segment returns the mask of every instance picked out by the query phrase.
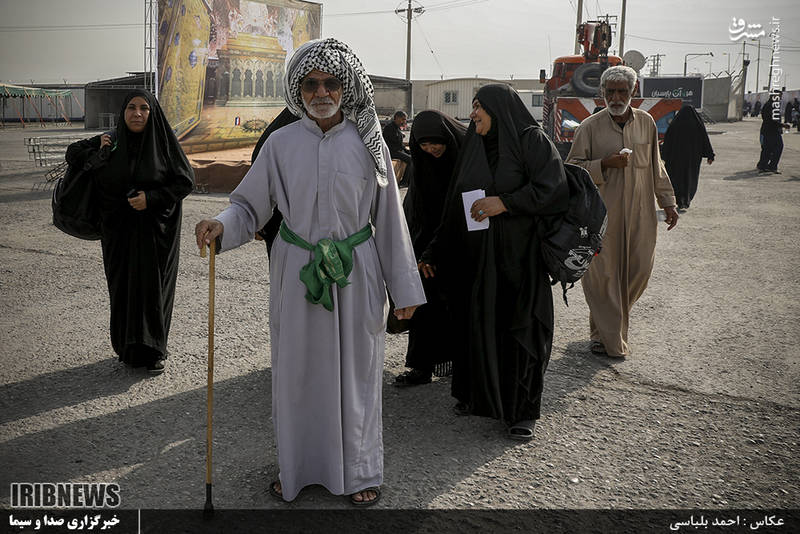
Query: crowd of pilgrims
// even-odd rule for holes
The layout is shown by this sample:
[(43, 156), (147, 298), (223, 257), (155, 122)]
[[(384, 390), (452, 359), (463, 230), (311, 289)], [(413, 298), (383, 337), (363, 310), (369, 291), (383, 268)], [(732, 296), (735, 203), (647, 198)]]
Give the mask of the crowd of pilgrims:
[[(542, 219), (565, 210), (567, 192), (562, 159), (512, 88), (493, 84), (478, 91), (469, 127), (439, 111), (427, 110), (415, 115), (410, 134), (411, 166), (403, 205), (427, 300), (408, 323), (407, 371), (396, 377), (396, 386), (429, 384), (433, 376), (452, 376), (452, 393), (456, 400), (455, 413), (493, 417), (505, 422), (509, 438), (530, 440), (539, 417), (544, 373), (549, 358), (553, 332), (553, 308), (549, 281), (534, 240), (523, 238), (534, 233), (534, 215)], [(91, 176), (100, 206), (103, 262), (110, 300), (110, 335), (113, 348), (121, 362), (157, 375), (164, 371), (177, 275), (182, 199), (192, 191), (194, 174), (155, 96), (137, 89), (126, 96), (115, 131), (72, 144), (67, 153), (68, 163), (81, 167), (94, 150), (111, 145), (109, 162)], [(486, 196), (473, 207), (476, 220), (494, 217), (488, 232), (467, 232), (461, 191), (483, 189)], [(281, 215), (277, 211), (256, 237), (265, 240), (268, 253), (280, 227)], [(253, 157), (272, 132), (299, 119), (285, 109), (262, 135)]]
[[(395, 386), (406, 387), (431, 383), (432, 377), (452, 376), (452, 395), (458, 401), (453, 408), (456, 414), (493, 417), (506, 423), (507, 436), (524, 442), (533, 438), (535, 422), (539, 417), (544, 373), (549, 359), (554, 325), (550, 284), (535, 242), (524, 237), (534, 234), (534, 214), (544, 220), (564, 211), (568, 198), (562, 160), (513, 89), (504, 85), (489, 85), (478, 91), (469, 127), (440, 111), (424, 110), (414, 117), (410, 133), (409, 149), (412, 161), (403, 180), (408, 184), (403, 206), (427, 301), (408, 322), (407, 370), (395, 377)], [(493, 219), (489, 232), (467, 232), (461, 192), (483, 188), (487, 197), (474, 206), (476, 220), (507, 212), (505, 217)], [(253, 151), (253, 161), (269, 135), (299, 118), (284, 109), (269, 126)], [(264, 240), (269, 254), (282, 218), (277, 210), (256, 237)], [(405, 113), (397, 113), (383, 134), (404, 123)]]
[[(395, 386), (405, 387), (429, 384), (433, 377), (451, 376), (455, 414), (491, 417), (503, 421), (508, 438), (530, 440), (540, 414), (544, 375), (550, 356), (555, 322), (550, 282), (535, 240), (536, 224), (548, 224), (566, 209), (568, 193), (562, 159), (512, 87), (497, 84), (484, 86), (476, 93), (468, 127), (446, 114), (432, 110), (421, 111), (412, 120), (409, 147), (411, 161), (403, 206), (427, 301), (408, 322), (407, 370), (395, 377)], [(102, 219), (102, 252), (110, 299), (112, 347), (121, 361), (159, 375), (164, 370), (177, 274), (182, 199), (193, 189), (193, 172), (157, 100), (149, 92), (137, 90), (126, 96), (114, 136), (97, 136), (70, 146), (66, 160), (78, 166), (98, 147), (114, 144), (108, 164), (94, 175)], [(677, 115), (675, 133), (667, 136), (665, 159), (688, 150), (680, 144), (689, 142), (697, 153), (689, 161), (678, 157), (669, 173), (684, 177), (676, 187), (681, 208), (688, 206), (695, 192), (700, 157), (714, 158), (702, 122), (691, 107)], [(472, 206), (470, 214), (477, 222), (492, 217), (488, 231), (468, 232), (461, 192), (483, 189), (486, 196)], [(265, 131), (253, 153), (254, 161), (266, 139), (275, 131), (299, 119), (285, 108)], [(277, 211), (255, 238), (266, 241), (268, 255), (280, 227), (281, 215)], [(405, 124), (405, 113), (394, 117)]]

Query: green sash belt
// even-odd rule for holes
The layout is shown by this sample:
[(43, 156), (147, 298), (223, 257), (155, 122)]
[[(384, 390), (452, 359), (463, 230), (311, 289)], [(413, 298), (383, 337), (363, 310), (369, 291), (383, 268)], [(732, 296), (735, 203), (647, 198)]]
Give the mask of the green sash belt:
[(326, 238), (320, 240), (314, 247), (290, 230), (283, 220), (280, 227), (280, 235), (286, 242), (300, 247), (313, 253), (313, 260), (301, 268), (299, 278), (307, 288), (305, 298), (313, 304), (321, 304), (329, 311), (333, 310), (333, 303), (331, 285), (335, 282), (341, 289), (349, 284), (347, 278), (352, 270), (353, 265), (352, 252), (353, 248), (369, 239), (372, 234), (370, 223), (356, 233), (341, 241), (335, 241)]

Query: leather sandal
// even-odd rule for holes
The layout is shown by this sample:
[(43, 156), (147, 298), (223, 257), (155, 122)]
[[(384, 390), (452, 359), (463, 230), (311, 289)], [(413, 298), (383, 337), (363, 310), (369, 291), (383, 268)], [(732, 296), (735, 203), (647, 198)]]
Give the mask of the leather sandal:
[(532, 421), (520, 421), (509, 427), (507, 431), (507, 436), (511, 439), (519, 441), (529, 441), (534, 437), (535, 421), (531, 420)]
[[(369, 487), (354, 493), (355, 494), (350, 495), (350, 501), (352, 505), (360, 507), (366, 507), (371, 506), (377, 503), (380, 499), (382, 495), (380, 487)], [(361, 493), (363, 498), (363, 492), (375, 492), (375, 497), (370, 500), (356, 500), (355, 496)]]

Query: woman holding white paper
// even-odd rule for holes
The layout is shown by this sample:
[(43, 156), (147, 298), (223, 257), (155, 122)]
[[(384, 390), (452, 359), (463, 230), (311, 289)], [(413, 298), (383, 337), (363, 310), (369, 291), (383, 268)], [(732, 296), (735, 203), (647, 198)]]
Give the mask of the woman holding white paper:
[[(550, 356), (553, 331), (553, 308), (549, 279), (541, 259), (538, 233), (567, 208), (568, 193), (562, 160), (554, 146), (530, 114), (516, 92), (509, 86), (497, 84), (481, 87), (473, 101), (472, 119), (457, 165), (457, 174), (451, 185), (444, 214), (435, 238), (423, 255), (423, 275), (440, 277), (456, 315), (457, 334), (454, 340), (454, 360), (452, 394), (458, 401), (454, 409), (458, 414), (487, 416), (505, 421), (508, 438), (530, 441), (540, 412), (544, 373)], [(468, 230), (467, 217), (478, 222), (489, 221), (489, 228)], [(486, 195), (465, 206), (462, 193)]]

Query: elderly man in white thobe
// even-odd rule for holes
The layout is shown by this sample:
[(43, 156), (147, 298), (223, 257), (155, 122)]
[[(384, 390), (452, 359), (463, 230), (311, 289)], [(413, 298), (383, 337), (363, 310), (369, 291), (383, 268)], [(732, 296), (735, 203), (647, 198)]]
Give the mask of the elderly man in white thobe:
[(278, 130), (268, 138), (248, 173), (230, 196), (231, 206), (214, 218), (196, 224), (197, 245), (202, 247), (217, 239), (222, 252), (247, 243), (278, 206), (284, 220), (270, 260), (271, 295), (269, 307), (272, 367), (272, 413), (278, 452), (279, 478), (270, 485), (272, 495), (291, 502), (306, 485), (320, 484), (336, 495), (348, 495), (353, 506), (373, 505), (380, 499), (383, 470), (381, 397), (388, 287), (399, 318), (409, 318), (425, 299), (396, 184), (374, 106), (372, 85), (360, 62), (348, 46), (334, 39), (312, 41), (301, 46), (288, 62), (284, 84), (287, 106), (300, 120)]

